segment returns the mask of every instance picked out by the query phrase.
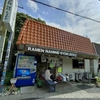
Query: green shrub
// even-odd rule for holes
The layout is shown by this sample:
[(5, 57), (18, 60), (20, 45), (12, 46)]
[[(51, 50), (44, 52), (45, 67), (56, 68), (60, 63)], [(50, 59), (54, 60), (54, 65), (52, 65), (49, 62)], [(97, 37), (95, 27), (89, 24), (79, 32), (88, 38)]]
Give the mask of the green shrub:
[(4, 81), (4, 85), (11, 85), (10, 80), (13, 76), (13, 71), (11, 70), (9, 71), (7, 71), (6, 76)]

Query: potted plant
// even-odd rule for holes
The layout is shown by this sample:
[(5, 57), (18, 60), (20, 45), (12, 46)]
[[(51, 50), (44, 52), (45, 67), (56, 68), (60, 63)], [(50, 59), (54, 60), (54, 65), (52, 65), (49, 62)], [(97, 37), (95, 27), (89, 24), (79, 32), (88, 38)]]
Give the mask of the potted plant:
[(39, 88), (43, 86), (44, 82), (41, 78), (37, 78), (36, 81), (37, 79), (37, 85)]
[(95, 79), (96, 77), (96, 84), (99, 88), (100, 86), (100, 77), (96, 76)]

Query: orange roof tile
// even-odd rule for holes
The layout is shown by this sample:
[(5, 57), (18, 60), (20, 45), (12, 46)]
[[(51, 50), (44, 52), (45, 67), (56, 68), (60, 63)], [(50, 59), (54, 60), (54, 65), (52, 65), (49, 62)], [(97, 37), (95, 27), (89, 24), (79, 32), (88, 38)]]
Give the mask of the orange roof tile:
[(91, 42), (89, 38), (83, 37), (69, 32), (56, 28), (50, 26), (34, 21), (30, 19), (27, 19), (24, 24), (20, 32), (18, 39), (16, 43), (17, 45), (22, 44), (31, 44), (39, 46), (48, 47), (56, 49), (66, 50), (68, 51), (79, 52), (91, 54), (95, 54), (95, 52)]

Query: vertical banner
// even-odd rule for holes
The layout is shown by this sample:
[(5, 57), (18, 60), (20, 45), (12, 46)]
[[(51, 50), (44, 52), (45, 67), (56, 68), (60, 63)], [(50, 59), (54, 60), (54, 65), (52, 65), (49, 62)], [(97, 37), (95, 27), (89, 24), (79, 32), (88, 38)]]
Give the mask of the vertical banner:
[(3, 21), (6, 27), (9, 32), (14, 32), (14, 29), (16, 16), (18, 4), (18, 1), (16, 0), (6, 0), (6, 3), (4, 11)]
[(14, 36), (14, 30), (15, 26), (16, 16), (18, 5), (18, 1), (16, 0), (6, 0), (6, 6), (4, 12), (3, 21), (8, 31), (11, 32), (9, 38), (9, 40), (8, 44), (5, 58), (4, 67), (1, 80), (1, 85), (4, 85), (5, 75), (6, 77), (6, 72), (8, 64), (10, 52), (11, 47)]

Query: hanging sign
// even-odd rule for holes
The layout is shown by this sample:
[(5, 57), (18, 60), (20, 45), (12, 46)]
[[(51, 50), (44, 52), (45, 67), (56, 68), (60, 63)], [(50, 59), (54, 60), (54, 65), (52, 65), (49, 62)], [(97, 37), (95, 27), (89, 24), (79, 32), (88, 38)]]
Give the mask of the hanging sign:
[(61, 73), (62, 72), (62, 68), (60, 67), (58, 67), (58, 72)]

